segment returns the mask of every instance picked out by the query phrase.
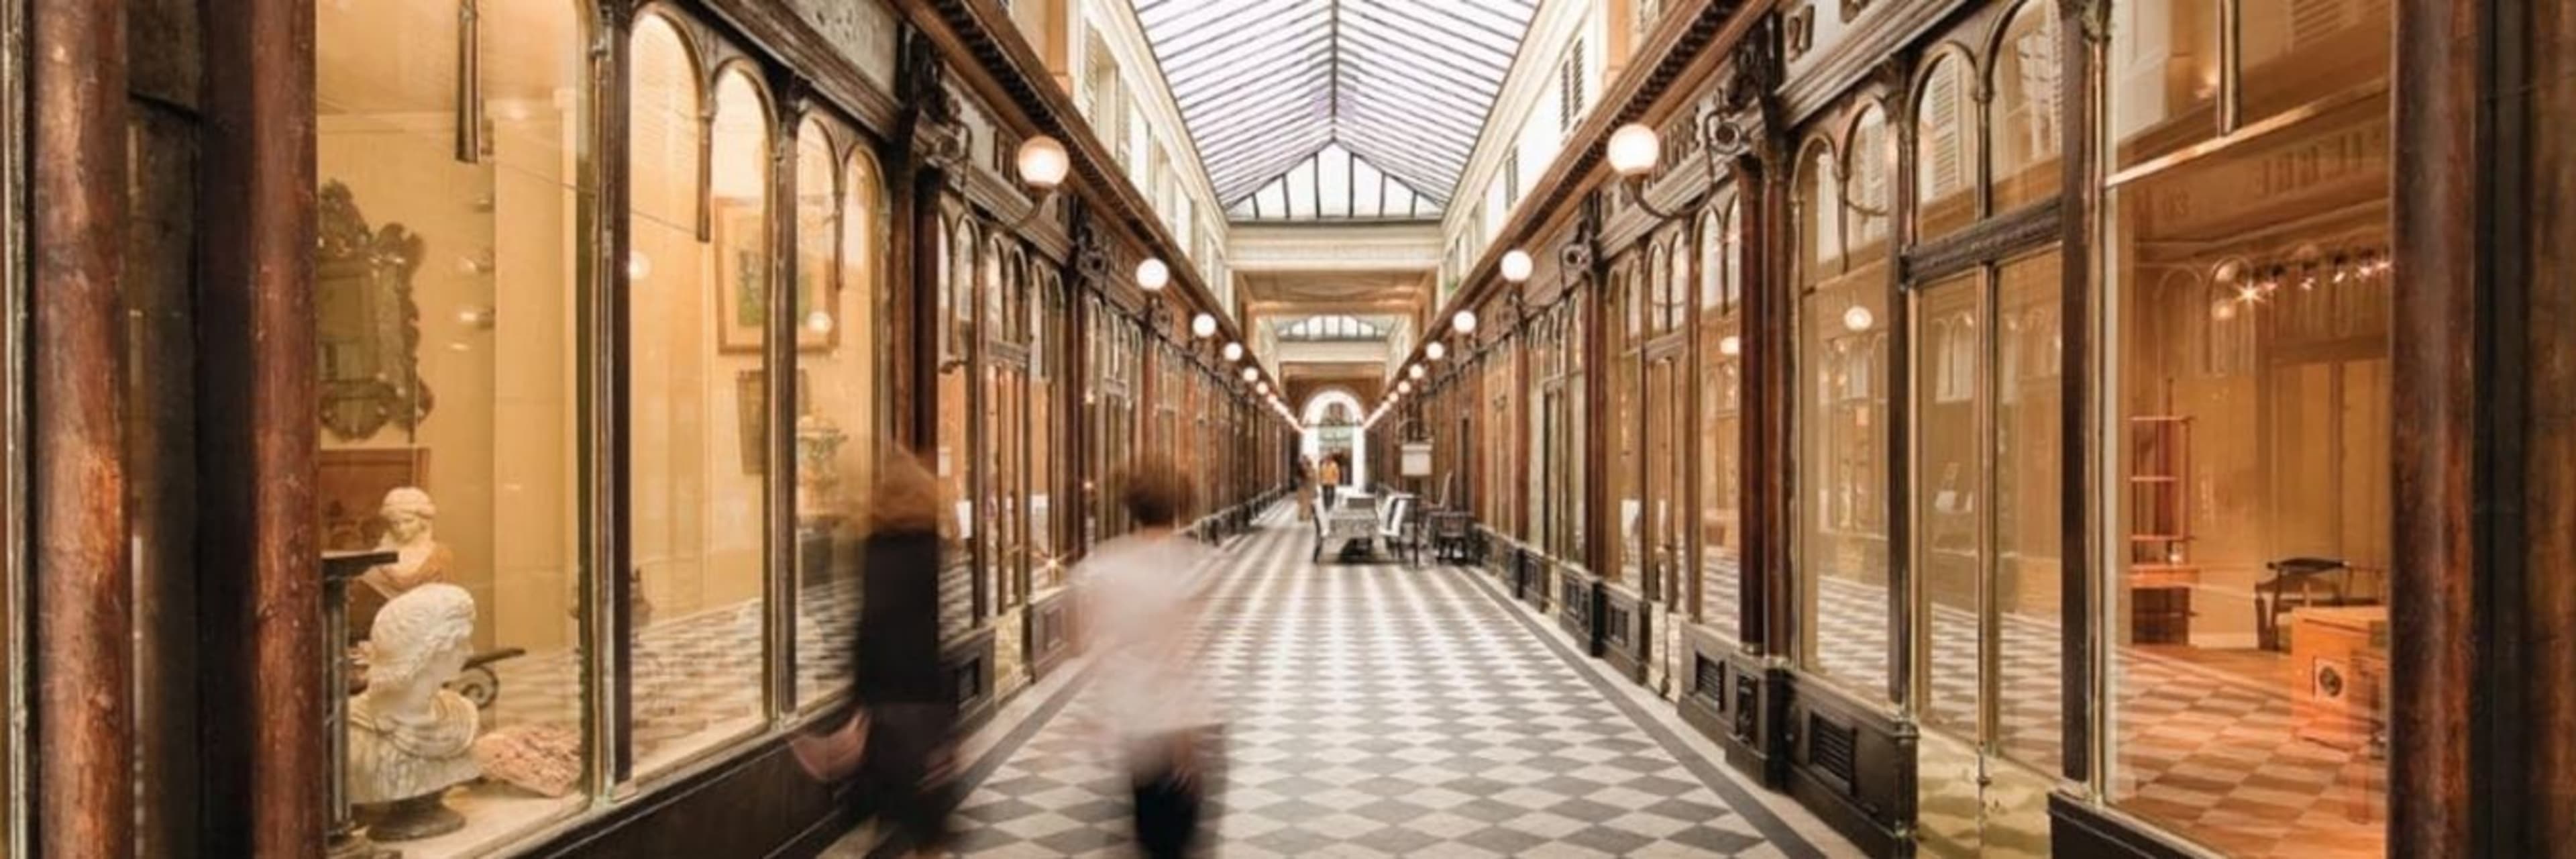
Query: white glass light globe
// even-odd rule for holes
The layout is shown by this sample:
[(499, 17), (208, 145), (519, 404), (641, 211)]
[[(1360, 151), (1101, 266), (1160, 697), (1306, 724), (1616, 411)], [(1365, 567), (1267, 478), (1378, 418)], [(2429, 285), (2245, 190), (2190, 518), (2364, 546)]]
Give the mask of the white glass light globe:
[(1652, 170), (1660, 159), (1660, 138), (1653, 129), (1641, 123), (1632, 123), (1616, 129), (1606, 145), (1606, 156), (1613, 170), (1623, 176), (1638, 176)]
[(1223, 358), (1229, 362), (1239, 362), (1244, 356), (1244, 348), (1240, 343), (1229, 342), (1221, 349)]
[(1507, 252), (1500, 261), (1499, 270), (1502, 277), (1508, 282), (1516, 284), (1525, 282), (1532, 276), (1534, 269), (1534, 260), (1527, 252), (1519, 249), (1514, 249)]
[(1269, 383), (1265, 380), (1256, 382), (1256, 393), (1266, 396), (1269, 392)]
[(1848, 309), (1843, 316), (1843, 323), (1848, 330), (1854, 332), (1868, 331), (1874, 324), (1874, 315), (1866, 306), (1854, 305)]
[(1218, 323), (1212, 315), (1205, 313), (1199, 313), (1194, 316), (1191, 323), (1191, 330), (1196, 337), (1205, 338), (1212, 336), (1217, 332)]
[[(1453, 329), (1462, 334), (1472, 333), (1477, 329), (1478, 317), (1470, 310), (1460, 310), (1453, 316), (1452, 325)], [(1505, 260), (1508, 264), (1509, 257)]]
[(1027, 140), (1019, 147), (1016, 158), (1017, 169), (1022, 180), (1030, 186), (1041, 191), (1053, 190), (1063, 182), (1069, 174), (1070, 164), (1067, 152), (1062, 143), (1050, 136), (1040, 135)]
[(1425, 375), (1425, 371), (1422, 365), (1416, 364), (1409, 367), (1407, 373), (1409, 378), (1414, 379), (1420, 379)]
[(1257, 368), (1249, 367), (1245, 367), (1241, 372), (1241, 378), (1248, 383), (1257, 380), (1260, 375)]
[(1135, 277), (1139, 286), (1147, 292), (1157, 292), (1164, 288), (1170, 281), (1171, 272), (1166, 264), (1158, 258), (1147, 258), (1136, 267)]
[(1434, 341), (1425, 345), (1425, 355), (1428, 360), (1437, 361), (1442, 360), (1446, 354), (1446, 347), (1442, 342)]
[(1399, 383), (1398, 390), (1399, 395), (1404, 394), (1409, 394), (1413, 390), (1413, 386), (1411, 380), (1406, 380)]

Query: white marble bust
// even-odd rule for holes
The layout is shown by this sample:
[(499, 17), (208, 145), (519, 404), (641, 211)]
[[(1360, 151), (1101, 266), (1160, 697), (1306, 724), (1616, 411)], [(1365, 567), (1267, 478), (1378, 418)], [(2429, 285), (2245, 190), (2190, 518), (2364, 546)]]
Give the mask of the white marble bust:
[(386, 528), (377, 548), (397, 552), (395, 563), (374, 567), (360, 579), (386, 598), (397, 596), (421, 585), (444, 581), (453, 553), (435, 538), (436, 505), (426, 491), (417, 487), (403, 486), (389, 491), (380, 505), (379, 515)]
[(406, 837), (424, 837), (462, 825), (462, 819), (437, 803), (445, 789), (480, 776), (471, 748), (479, 729), (479, 714), (473, 703), (443, 686), (458, 675), (470, 654), (476, 607), (468, 591), (451, 584), (429, 582), (394, 598), (376, 615), (366, 650), (366, 688), (350, 700), (348, 780), (351, 801), (367, 806), (421, 799), (393, 815), (404, 820), (405, 826), (379, 825), (370, 831), (380, 840), (395, 840), (400, 831), (420, 832)]

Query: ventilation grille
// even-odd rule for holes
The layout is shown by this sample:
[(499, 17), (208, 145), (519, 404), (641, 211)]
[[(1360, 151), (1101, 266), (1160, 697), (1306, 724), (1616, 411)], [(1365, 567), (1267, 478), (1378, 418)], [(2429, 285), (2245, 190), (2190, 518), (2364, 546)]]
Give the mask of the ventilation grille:
[(1845, 785), (1856, 784), (1856, 750), (1857, 728), (1835, 723), (1818, 714), (1810, 713), (1808, 729), (1810, 763), (1826, 773), (1842, 780)]
[(1722, 707), (1725, 699), (1725, 670), (1722, 663), (1703, 657), (1697, 657), (1695, 668), (1695, 693)]

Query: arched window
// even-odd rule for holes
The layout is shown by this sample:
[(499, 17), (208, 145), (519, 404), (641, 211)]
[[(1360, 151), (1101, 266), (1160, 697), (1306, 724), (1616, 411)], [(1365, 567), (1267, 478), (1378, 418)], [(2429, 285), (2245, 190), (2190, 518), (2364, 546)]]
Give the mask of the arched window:
[(1847, 175), (1849, 183), (1843, 201), (1848, 212), (1845, 227), (1852, 266), (1871, 262), (1889, 237), (1895, 162), (1894, 141), (1883, 112), (1876, 104), (1864, 108), (1854, 122), (1847, 146)]
[(1994, 212), (2004, 212), (2054, 196), (2062, 185), (2059, 164), (2063, 136), (2059, 106), (2060, 37), (2056, 3), (2033, 0), (2016, 11), (2002, 31), (1994, 49), (1990, 125), (1994, 133), (1991, 147)]
[(1940, 52), (1924, 75), (1915, 99), (1917, 172), (1916, 240), (1926, 240), (1948, 235), (1979, 218), (1975, 199), (1978, 130), (1974, 120), (1974, 85), (1970, 63), (1953, 52)]
[(1801, 173), (1797, 182), (1800, 234), (1801, 283), (1812, 285), (1842, 274), (1845, 262), (1843, 227), (1842, 185), (1831, 144), (1819, 140), (1809, 148), (1808, 153), (1801, 161)]

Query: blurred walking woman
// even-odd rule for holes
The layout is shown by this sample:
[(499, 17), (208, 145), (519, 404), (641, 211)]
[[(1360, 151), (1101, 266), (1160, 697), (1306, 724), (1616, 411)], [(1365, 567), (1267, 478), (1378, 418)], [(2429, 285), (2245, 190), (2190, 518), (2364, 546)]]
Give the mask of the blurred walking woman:
[(868, 530), (863, 547), (862, 605), (854, 645), (854, 693), (868, 715), (867, 742), (856, 775), (861, 800), (892, 834), (893, 843), (916, 856), (944, 855), (951, 837), (946, 818), (954, 804), (948, 766), (957, 714), (939, 659), (939, 580), (944, 542), (940, 521), (946, 510), (938, 480), (912, 456), (902, 456), (889, 463), (868, 502), (863, 520)]

